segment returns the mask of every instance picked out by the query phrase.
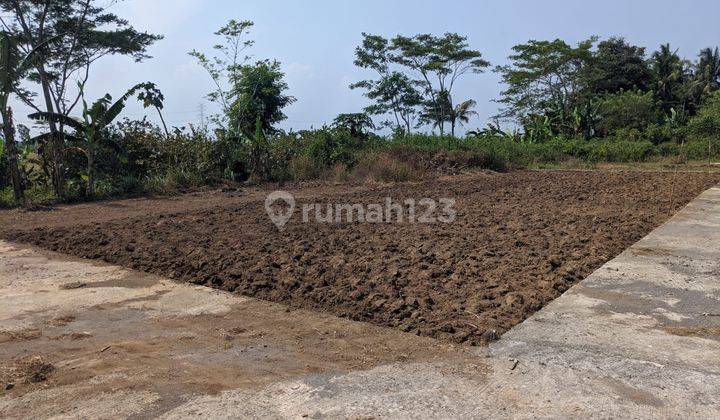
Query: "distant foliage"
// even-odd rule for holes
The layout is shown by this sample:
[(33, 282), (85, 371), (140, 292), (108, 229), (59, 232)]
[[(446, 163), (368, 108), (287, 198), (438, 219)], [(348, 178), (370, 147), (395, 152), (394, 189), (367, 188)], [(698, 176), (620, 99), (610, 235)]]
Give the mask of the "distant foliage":
[[(304, 182), (320, 179), (339, 182), (402, 182), (476, 169), (504, 170), (571, 162), (587, 165), (603, 162), (635, 162), (663, 159), (675, 162), (720, 157), (720, 54), (717, 47), (704, 48), (692, 61), (684, 58), (668, 43), (649, 51), (620, 37), (592, 37), (573, 45), (563, 40), (529, 40), (513, 47), (506, 65), (495, 67), (504, 85), (498, 100), (503, 109), (489, 124), (477, 123), (477, 110), (485, 106), (460, 90), (461, 80), (484, 73), (491, 65), (466, 37), (456, 33), (385, 36), (364, 33), (354, 53), (354, 63), (366, 76), (349, 87), (361, 91), (368, 103), (363, 110), (342, 113), (319, 128), (297, 131), (280, 129), (288, 108), (293, 102), (281, 63), (271, 58), (251, 57), (253, 21), (232, 19), (215, 33), (218, 42), (207, 51), (193, 50), (189, 53), (206, 72), (213, 87), (206, 97), (220, 108), (209, 124), (168, 127), (163, 114), (168, 98), (151, 81), (135, 86), (115, 101), (109, 94), (87, 103), (83, 90), (94, 62), (107, 55), (120, 54), (139, 61), (148, 59), (147, 48), (163, 37), (135, 30), (130, 23), (108, 11), (108, 4), (95, 0), (21, 1), (0, 0), (4, 31), (0, 35), (0, 103), (3, 141), (0, 145), (0, 203), (71, 201), (141, 194), (168, 194), (243, 182)], [(19, 99), (35, 110), (30, 117), (43, 126), (42, 135), (14, 123), (10, 103)], [(134, 98), (160, 118), (160, 127), (143, 120), (120, 120), (125, 103)], [(470, 129), (464, 137), (458, 133), (461, 126)]]

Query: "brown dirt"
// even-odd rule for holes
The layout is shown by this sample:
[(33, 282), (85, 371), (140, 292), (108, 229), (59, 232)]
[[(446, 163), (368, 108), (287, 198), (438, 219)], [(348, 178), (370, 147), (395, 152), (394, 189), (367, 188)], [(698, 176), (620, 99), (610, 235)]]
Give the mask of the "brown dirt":
[(0, 235), (8, 240), (35, 244), (56, 251), (91, 258), (306, 309), (310, 309), (460, 343), (477, 344), (498, 337), (652, 230), (701, 192), (720, 181), (719, 174), (623, 172), (543, 172), (523, 171), (504, 174), (475, 174), (422, 182), (390, 185), (287, 187), (302, 203), (382, 203), (387, 196), (395, 200), (452, 197), (457, 199), (458, 220), (449, 224), (300, 224), (298, 212), (282, 233), (271, 224), (263, 207), (266, 191), (259, 189), (230, 194), (221, 192), (198, 194), (175, 200), (135, 200), (60, 208), (56, 211), (24, 213), (16, 211), (1, 213)]
[(39, 383), (47, 380), (49, 375), (52, 374), (55, 369), (53, 365), (45, 361), (42, 356), (34, 355), (30, 355), (17, 360), (9, 367), (0, 365), (0, 386), (2, 386), (7, 390), (19, 383)]

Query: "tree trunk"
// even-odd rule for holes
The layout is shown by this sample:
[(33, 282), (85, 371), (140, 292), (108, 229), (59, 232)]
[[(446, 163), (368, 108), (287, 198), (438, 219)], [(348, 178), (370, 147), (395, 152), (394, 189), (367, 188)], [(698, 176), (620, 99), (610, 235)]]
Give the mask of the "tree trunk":
[(455, 138), (455, 135), (456, 121), (454, 117), (451, 121), (451, 137)]
[(170, 138), (170, 134), (163, 116), (161, 111), (159, 107), (156, 107), (158, 113), (164, 129), (166, 136), (167, 140), (168, 139)]
[[(53, 162), (53, 184), (55, 191), (57, 197), (62, 201), (65, 197), (64, 191), (63, 160), (63, 154), (64, 138), (63, 134), (57, 127), (54, 121), (50, 118), (49, 126), (52, 137), (51, 141)], [(56, 111), (53, 104), (50, 92), (49, 83), (44, 67), (41, 65), (37, 67), (46, 108), (48, 112), (53, 113)]]
[(9, 162), (11, 179), (13, 184), (14, 196), (17, 203), (22, 202), (24, 198), (24, 193), (19, 169), (15, 141), (15, 133), (12, 110), (8, 108), (2, 112), (3, 122), (3, 132), (5, 139), (5, 145), (7, 152)]

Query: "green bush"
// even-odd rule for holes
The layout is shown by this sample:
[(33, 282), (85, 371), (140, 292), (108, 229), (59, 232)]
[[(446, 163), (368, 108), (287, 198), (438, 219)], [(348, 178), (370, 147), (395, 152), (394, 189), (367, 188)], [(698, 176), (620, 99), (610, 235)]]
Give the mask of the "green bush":
[(654, 148), (653, 144), (648, 141), (628, 141), (618, 140), (614, 141), (603, 140), (601, 141), (592, 141), (592, 148), (587, 159), (591, 162), (640, 162), (644, 161), (653, 154)]
[(678, 144), (685, 138), (685, 130), (677, 128), (675, 128), (668, 124), (651, 124), (645, 129), (644, 138), (656, 145), (672, 142)]
[(664, 157), (675, 156), (679, 155), (680, 151), (680, 145), (674, 141), (667, 141), (661, 143), (657, 145), (655, 149), (657, 155)]
[(627, 91), (605, 96), (599, 108), (599, 112), (600, 118), (597, 127), (601, 136), (615, 135), (620, 130), (633, 130), (641, 131), (651, 122), (655, 119), (654, 112), (654, 104), (651, 91), (646, 93), (631, 91)]
[(12, 187), (5, 187), (0, 189), (0, 208), (7, 207), (11, 207), (15, 205), (14, 195)]
[(720, 139), (716, 138), (703, 138), (691, 137), (685, 144), (682, 151), (682, 155), (689, 160), (704, 160), (710, 158), (720, 158)]
[(349, 166), (353, 166), (356, 162), (356, 153), (360, 148), (360, 144), (359, 139), (351, 137), (346, 131), (342, 130), (321, 129), (316, 131), (310, 144), (307, 149), (307, 154), (320, 167), (327, 168), (339, 163)]

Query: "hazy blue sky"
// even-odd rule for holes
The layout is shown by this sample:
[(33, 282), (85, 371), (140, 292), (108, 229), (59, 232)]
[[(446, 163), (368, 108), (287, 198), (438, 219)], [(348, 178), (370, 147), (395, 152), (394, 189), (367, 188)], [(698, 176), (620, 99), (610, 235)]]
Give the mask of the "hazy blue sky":
[[(472, 47), (478, 49), (493, 65), (504, 64), (512, 46), (530, 39), (562, 39), (575, 43), (592, 35), (625, 37), (631, 42), (648, 48), (648, 53), (667, 41), (685, 57), (694, 58), (703, 47), (720, 45), (720, 0), (683, 1), (653, 0), (632, 1), (526, 0), (485, 1), (457, 0), (376, 0), (354, 1), (328, 0), (125, 0), (112, 6), (114, 12), (129, 19), (137, 28), (164, 35), (165, 39), (151, 48), (150, 53), (154, 58), (141, 64), (122, 58), (106, 58), (95, 66), (90, 82), (89, 93), (93, 99), (107, 92), (116, 97), (138, 81), (155, 81), (165, 94), (167, 119), (173, 126), (199, 121), (199, 105), (205, 103), (207, 114), (215, 109), (203, 98), (212, 86), (209, 79), (187, 54), (191, 49), (209, 50), (215, 41), (212, 34), (231, 18), (253, 20), (256, 24), (251, 33), (256, 45), (251, 51), (256, 58), (274, 58), (282, 62), (292, 94), (298, 101), (286, 110), (289, 119), (282, 124), (283, 128), (301, 129), (331, 121), (340, 112), (358, 112), (366, 103), (360, 91), (351, 91), (347, 85), (364, 77), (364, 73), (353, 66), (353, 50), (361, 39), (361, 32), (377, 33), (388, 37), (399, 34), (458, 32), (467, 36)], [(458, 86), (455, 95), (456, 100), (475, 99), (478, 103), (479, 118), (472, 121), (469, 128), (481, 127), (498, 109), (493, 101), (502, 89), (497, 74), (488, 72), (481, 75), (470, 75)], [(134, 102), (127, 110), (126, 116), (140, 119), (146, 112)]]

